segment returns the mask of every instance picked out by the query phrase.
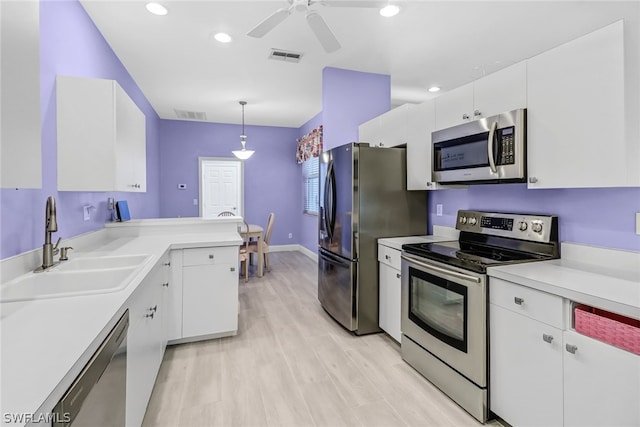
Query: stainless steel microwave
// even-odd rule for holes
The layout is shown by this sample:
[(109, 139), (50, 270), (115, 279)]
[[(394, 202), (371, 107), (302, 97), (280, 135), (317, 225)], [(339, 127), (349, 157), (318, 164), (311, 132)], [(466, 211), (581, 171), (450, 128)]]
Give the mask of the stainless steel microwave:
[(519, 109), (437, 131), (432, 133), (433, 163), (432, 167), (433, 181), (443, 184), (472, 184), (518, 182), (525, 182), (526, 172), (526, 109)]

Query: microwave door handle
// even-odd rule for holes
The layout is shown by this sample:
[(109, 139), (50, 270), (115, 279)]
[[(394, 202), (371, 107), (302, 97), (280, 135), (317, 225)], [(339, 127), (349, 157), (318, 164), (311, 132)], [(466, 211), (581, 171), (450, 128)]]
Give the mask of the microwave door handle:
[(498, 123), (497, 121), (494, 121), (490, 129), (488, 137), (488, 145), (487, 143), (488, 151), (488, 157), (490, 169), (493, 174), (497, 173), (497, 169), (495, 164), (494, 153), (494, 138)]

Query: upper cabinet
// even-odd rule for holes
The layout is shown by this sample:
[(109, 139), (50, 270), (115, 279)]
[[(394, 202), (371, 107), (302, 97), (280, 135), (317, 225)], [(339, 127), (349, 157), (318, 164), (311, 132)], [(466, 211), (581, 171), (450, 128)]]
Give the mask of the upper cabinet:
[(0, 1), (0, 46), (2, 68), (1, 79), (1, 115), (0, 158), (1, 163), (0, 181), (2, 188), (41, 188), (42, 184), (40, 80), (39, 24), (39, 1)]
[(57, 76), (58, 191), (113, 191), (146, 192), (146, 131), (145, 116), (115, 80)]
[(407, 122), (408, 118), (409, 104), (405, 104), (395, 108), (360, 125), (358, 129), (359, 139), (360, 142), (369, 142), (371, 146), (384, 147), (393, 147), (407, 144)]
[(527, 93), (526, 89), (527, 69), (527, 63), (523, 61), (486, 76), (473, 82), (447, 92), (435, 99), (436, 108), (435, 119), (435, 130), (446, 128), (470, 121), (513, 110), (527, 107)]
[[(623, 21), (619, 21), (532, 58), (528, 63), (528, 187), (536, 188), (612, 187), (638, 185), (637, 163), (638, 143), (636, 139), (627, 137), (625, 130), (625, 74)], [(628, 96), (635, 96), (631, 90)]]

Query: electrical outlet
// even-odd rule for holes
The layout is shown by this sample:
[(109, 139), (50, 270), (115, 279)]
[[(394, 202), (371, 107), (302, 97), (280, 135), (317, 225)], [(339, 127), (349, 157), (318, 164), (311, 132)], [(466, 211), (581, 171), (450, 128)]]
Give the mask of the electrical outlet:
[(443, 216), (443, 204), (436, 204), (436, 216), (440, 217)]
[(292, 233), (289, 233), (288, 236), (289, 239), (292, 239)]
[(198, 205), (198, 200), (199, 199), (195, 198), (193, 200), (193, 205), (196, 206)]
[(637, 212), (636, 215), (636, 234), (639, 235), (640, 235), (640, 212)]
[(108, 210), (114, 210), (115, 208), (115, 202), (114, 198), (110, 197), (108, 199)]

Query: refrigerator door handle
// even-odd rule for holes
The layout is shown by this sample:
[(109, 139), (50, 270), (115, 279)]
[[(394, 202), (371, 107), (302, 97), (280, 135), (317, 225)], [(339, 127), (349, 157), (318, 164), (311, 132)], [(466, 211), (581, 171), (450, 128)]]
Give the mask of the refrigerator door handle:
[(350, 261), (341, 258), (336, 256), (325, 250), (321, 249), (320, 248), (319, 254), (320, 252), (320, 257), (329, 261), (334, 264), (347, 266), (350, 265)]
[(330, 241), (333, 240), (333, 236), (335, 224), (336, 207), (335, 200), (336, 186), (335, 179), (334, 164), (332, 160), (328, 167), (327, 177), (325, 183), (325, 203), (324, 218), (326, 230)]

